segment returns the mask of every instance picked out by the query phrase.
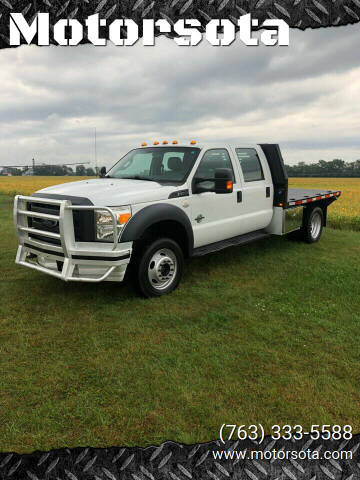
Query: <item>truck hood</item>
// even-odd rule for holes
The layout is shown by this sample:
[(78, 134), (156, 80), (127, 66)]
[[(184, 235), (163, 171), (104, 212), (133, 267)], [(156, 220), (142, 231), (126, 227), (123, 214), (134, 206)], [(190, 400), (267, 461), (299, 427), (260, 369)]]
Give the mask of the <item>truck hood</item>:
[(170, 193), (176, 190), (177, 187), (165, 185), (150, 181), (138, 180), (103, 178), (105, 179), (94, 179), (84, 180), (51, 186), (37, 191), (36, 194), (55, 194), (64, 196), (87, 197), (94, 205), (105, 206), (117, 206), (163, 200), (168, 198)]

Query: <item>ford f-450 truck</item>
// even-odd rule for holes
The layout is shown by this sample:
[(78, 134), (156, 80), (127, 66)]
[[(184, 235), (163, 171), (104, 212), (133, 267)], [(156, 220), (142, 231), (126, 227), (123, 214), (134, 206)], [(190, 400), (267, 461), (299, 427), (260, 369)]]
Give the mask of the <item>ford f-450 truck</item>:
[(242, 245), (273, 235), (285, 235), (296, 230), (306, 243), (318, 242), (325, 224), (328, 206), (340, 196), (341, 191), (289, 189), (287, 176), (279, 146), (275, 144), (242, 145), (206, 144), (180, 144), (175, 141), (168, 145), (167, 141), (149, 146), (145, 144), (130, 151), (108, 171), (101, 169), (101, 178), (83, 180), (45, 188), (29, 196), (16, 196), (14, 206), (14, 220), (19, 242), (16, 263), (67, 281), (87, 282), (122, 281), (128, 268), (140, 290), (146, 296), (161, 296), (174, 290), (181, 280), (185, 258), (202, 255), (236, 245)]

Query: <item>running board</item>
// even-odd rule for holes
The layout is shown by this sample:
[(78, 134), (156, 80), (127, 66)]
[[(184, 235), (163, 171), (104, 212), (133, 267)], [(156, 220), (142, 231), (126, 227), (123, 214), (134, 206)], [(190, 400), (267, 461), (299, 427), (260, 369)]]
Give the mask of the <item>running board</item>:
[(219, 251), (229, 247), (234, 246), (244, 245), (261, 239), (266, 238), (272, 235), (261, 230), (253, 232), (235, 237), (218, 242), (196, 248), (193, 251), (192, 256), (202, 256), (211, 253)]

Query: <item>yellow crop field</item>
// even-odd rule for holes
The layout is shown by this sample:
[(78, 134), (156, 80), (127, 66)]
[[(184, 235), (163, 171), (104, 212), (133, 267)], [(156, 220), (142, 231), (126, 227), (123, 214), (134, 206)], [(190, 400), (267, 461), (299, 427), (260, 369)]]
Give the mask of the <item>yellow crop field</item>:
[[(340, 198), (331, 205), (328, 211), (328, 226), (339, 229), (350, 229), (360, 231), (360, 178), (289, 178), (289, 186), (295, 188), (313, 188), (341, 190), (342, 194)], [(23, 176), (19, 177), (0, 177), (0, 194), (13, 194), (17, 193), (26, 194), (30, 194), (42, 188), (49, 186), (89, 178), (87, 177), (80, 177), (68, 176), (60, 177)]]
[(2, 176), (0, 179), (0, 193), (7, 194), (20, 194), (29, 195), (40, 189), (50, 186), (85, 179), (90, 177), (64, 176), (14, 176), (10, 177)]

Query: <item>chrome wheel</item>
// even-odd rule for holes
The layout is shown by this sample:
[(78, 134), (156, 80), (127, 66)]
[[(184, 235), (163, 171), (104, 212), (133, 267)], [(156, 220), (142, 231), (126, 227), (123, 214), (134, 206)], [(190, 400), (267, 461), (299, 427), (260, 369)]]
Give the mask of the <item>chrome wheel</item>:
[(172, 250), (164, 248), (155, 252), (151, 258), (148, 265), (148, 276), (150, 283), (154, 289), (159, 290), (163, 290), (169, 287), (175, 280), (178, 267), (176, 254)]
[(322, 224), (322, 218), (320, 214), (321, 213), (315, 212), (311, 219), (311, 237), (315, 240), (320, 235)]

